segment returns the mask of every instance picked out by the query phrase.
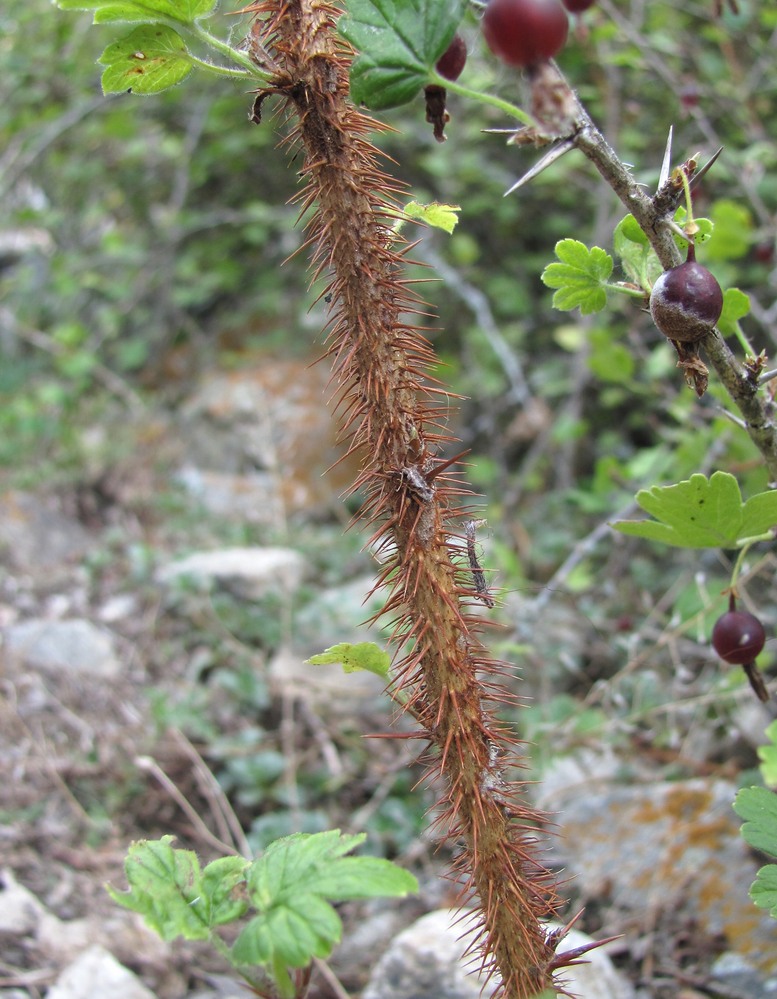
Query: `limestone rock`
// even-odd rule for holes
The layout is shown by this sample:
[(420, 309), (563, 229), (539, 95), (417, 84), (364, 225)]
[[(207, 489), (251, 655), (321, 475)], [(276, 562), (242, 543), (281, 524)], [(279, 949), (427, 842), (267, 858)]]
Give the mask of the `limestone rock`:
[(96, 997), (110, 997), (110, 999), (155, 999), (154, 994), (130, 971), (116, 960), (110, 952), (100, 945), (93, 945), (83, 952), (69, 965), (63, 971), (47, 994), (47, 999), (96, 999)]
[[(480, 959), (477, 954), (464, 956), (468, 943), (476, 929), (476, 916), (454, 909), (442, 909), (427, 914), (396, 936), (374, 969), (362, 999), (416, 999), (422, 995), (439, 999), (480, 999), (496, 986), (497, 980), (492, 978), (485, 994), (483, 979), (478, 973)], [(580, 999), (634, 999), (632, 987), (616, 972), (607, 954), (595, 949), (586, 955), (588, 963), (566, 969), (563, 976), (568, 990)], [(581, 946), (592, 941), (584, 934), (572, 929), (560, 946), (565, 950)]]
[(301, 583), (305, 566), (303, 556), (293, 549), (274, 547), (233, 547), (204, 552), (198, 552), (160, 567), (157, 573), (157, 580), (162, 583), (169, 584), (179, 579), (188, 577), (202, 585), (217, 583), (227, 587), (247, 599), (256, 599), (275, 591), (293, 592)]
[(83, 619), (51, 620), (37, 618), (11, 625), (5, 630), (4, 641), (8, 652), (33, 668), (43, 671), (66, 671), (72, 674), (106, 678), (113, 678), (121, 672), (121, 664), (116, 654), (114, 637), (110, 631)]

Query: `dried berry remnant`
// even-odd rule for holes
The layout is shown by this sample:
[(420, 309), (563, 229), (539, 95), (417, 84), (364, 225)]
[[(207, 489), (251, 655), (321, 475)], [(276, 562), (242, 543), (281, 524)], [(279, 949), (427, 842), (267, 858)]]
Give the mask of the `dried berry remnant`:
[(467, 48), (464, 39), (457, 33), (446, 50), (437, 62), (435, 68), (442, 77), (451, 81), (457, 80), (465, 67), (467, 58)]
[(566, 42), (569, 25), (567, 14), (559, 0), (489, 0), (481, 22), (483, 34), (490, 49), (497, 57), (511, 66), (526, 67), (548, 60), (557, 54)]
[(718, 655), (726, 662), (733, 665), (750, 665), (764, 648), (766, 635), (763, 625), (756, 616), (747, 612), (731, 609), (718, 618), (713, 628), (712, 637), (712, 645)]
[(690, 243), (686, 262), (662, 273), (654, 284), (650, 297), (650, 311), (656, 326), (668, 339), (681, 342), (696, 342), (712, 330), (720, 317), (723, 307), (723, 293), (718, 282), (708, 269), (696, 262), (693, 244)]

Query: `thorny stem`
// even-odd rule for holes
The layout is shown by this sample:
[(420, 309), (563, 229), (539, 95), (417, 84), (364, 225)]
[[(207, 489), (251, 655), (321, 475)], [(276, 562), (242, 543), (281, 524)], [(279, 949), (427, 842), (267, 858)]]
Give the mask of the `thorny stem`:
[(554, 879), (537, 855), (536, 830), (545, 818), (527, 803), (523, 784), (507, 782), (501, 771), (511, 739), (492, 715), (490, 704), (512, 699), (497, 681), (505, 665), (490, 658), (480, 641), (480, 618), (470, 609), (479, 594), (462, 545), (463, 523), (477, 518), (476, 510), (458, 503), (469, 493), (439, 451), (452, 440), (444, 422), (448, 396), (429, 375), (435, 356), (413, 316), (426, 314), (404, 274), (408, 246), (394, 229), (401, 187), (381, 170), (367, 134), (381, 127), (348, 103), (348, 70), (353, 53), (334, 32), (339, 9), (325, 0), (259, 0), (248, 9), (258, 16), (251, 35), (270, 55), (278, 70), (254, 106), (254, 121), (261, 117), (262, 103), (270, 93), (284, 97), (294, 128), (289, 140), (303, 146), (306, 187), (297, 198), (301, 215), (313, 210), (308, 232), (315, 274), (329, 274), (332, 309), (328, 342), (344, 431), (364, 464), (354, 487), (367, 493), (360, 516), (375, 528), (372, 541), (385, 564), (377, 586), (391, 586), (383, 612), (393, 616), (397, 684), (407, 697), (405, 709), (414, 716), (435, 752), (428, 777), (442, 776), (444, 785), (438, 828), (458, 851), (455, 872), (465, 898), (477, 900), (482, 918), (478, 940), (486, 972), (500, 974), (499, 994), (508, 999), (527, 999), (554, 985), (554, 972), (568, 963), (567, 954), (553, 954), (563, 932), (549, 934), (542, 923), (556, 914), (559, 904)]

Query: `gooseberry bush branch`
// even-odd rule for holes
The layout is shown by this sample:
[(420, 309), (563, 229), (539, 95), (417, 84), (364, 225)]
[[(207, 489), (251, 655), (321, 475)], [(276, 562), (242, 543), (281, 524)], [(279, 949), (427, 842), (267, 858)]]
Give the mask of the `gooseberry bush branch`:
[[(479, 945), (486, 974), (499, 976), (496, 994), (511, 999), (532, 999), (547, 990), (564, 991), (556, 973), (582, 958), (582, 950), (555, 953), (565, 931), (545, 927), (561, 908), (557, 885), (536, 847), (536, 831), (546, 818), (531, 805), (524, 782), (506, 780), (505, 769), (516, 740), (495, 715), (496, 708), (512, 700), (499, 679), (507, 667), (484, 648), (478, 604), (493, 605), (478, 565), (462, 554), (479, 511), (449, 452), (456, 443), (446, 424), (449, 394), (430, 374), (437, 360), (423, 330), (426, 307), (406, 275), (410, 246), (396, 222), (407, 192), (385, 172), (369, 136), (384, 127), (360, 109), (362, 104), (376, 111), (406, 103), (426, 89), (428, 111), (434, 98), (435, 136), (443, 139), (445, 88), (501, 110), (517, 123), (514, 139), (520, 143), (561, 143), (587, 157), (624, 204), (640, 235), (665, 271), (682, 263), (673, 219), (685, 186), (670, 178), (651, 198), (619, 159), (552, 61), (533, 62), (527, 69), (530, 88), (529, 110), (445, 80), (436, 69), (466, 11), (466, 0), (349, 0), (346, 9), (328, 0), (258, 0), (242, 10), (253, 19), (246, 43), (239, 49), (219, 43), (199, 23), (214, 12), (214, 0), (59, 0), (60, 7), (93, 9), (96, 21), (140, 24), (102, 54), (104, 89), (155, 93), (183, 80), (193, 68), (206, 66), (189, 45), (208, 45), (257, 85), (251, 120), (261, 125), (266, 100), (282, 102), (289, 125), (283, 141), (287, 149), (301, 150), (304, 187), (295, 200), (305, 220), (314, 277), (328, 281), (321, 295), (330, 305), (327, 346), (343, 432), (362, 467), (352, 490), (366, 497), (358, 514), (383, 565), (375, 588), (388, 592), (382, 613), (393, 622), (395, 694), (431, 747), (427, 778), (442, 789), (435, 828), (456, 849), (455, 873), (463, 901), (473, 901), (480, 913)], [(248, 872), (244, 861), (229, 857), (224, 907), (215, 913), (242, 917), (246, 889), (262, 928), (232, 958), (268, 968), (283, 999), (303, 989), (287, 972), (328, 951), (339, 932), (328, 911), (318, 909), (323, 931), (304, 954), (276, 945), (265, 912), (271, 901), (264, 879), (275, 879), (269, 849), (263, 875)], [(736, 404), (775, 482), (777, 478), (777, 437), (769, 409), (758, 390), (757, 373), (739, 364), (716, 329), (694, 343), (674, 343), (687, 378), (700, 394), (706, 387), (706, 368), (698, 355), (701, 346)], [(691, 497), (718, 491), (734, 511), (727, 531), (702, 532), (698, 546), (744, 544), (776, 523), (771, 493), (736, 501), (728, 481), (690, 479)], [(562, 262), (601, 285), (595, 308), (610, 288), (606, 254), (576, 245)], [(650, 529), (665, 542), (678, 532), (675, 507), (649, 496), (642, 506), (663, 522)], [(166, 865), (177, 875), (180, 858), (170, 859), (165, 842)]]

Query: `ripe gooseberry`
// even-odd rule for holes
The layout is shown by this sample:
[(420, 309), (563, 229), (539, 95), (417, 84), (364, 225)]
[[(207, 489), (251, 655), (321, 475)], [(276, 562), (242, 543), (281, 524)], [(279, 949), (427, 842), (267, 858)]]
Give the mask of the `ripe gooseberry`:
[(650, 311), (656, 327), (669, 339), (675, 341), (696, 342), (712, 330), (720, 317), (723, 307), (723, 294), (719, 284), (710, 271), (696, 262), (694, 246), (689, 243), (687, 262), (663, 272), (656, 281), (650, 295)]
[(595, 2), (595, 0), (561, 0), (564, 6), (570, 13), (582, 13), (591, 7)]
[(733, 609), (733, 599), (731, 609), (719, 617), (712, 630), (712, 645), (719, 657), (729, 664), (746, 666), (753, 663), (765, 645), (765, 630), (759, 619), (750, 613)]
[(550, 59), (564, 46), (568, 32), (568, 17), (560, 0), (488, 0), (481, 24), (485, 39), (492, 52), (503, 61), (512, 66), (525, 67)]
[(465, 66), (467, 58), (467, 48), (464, 39), (457, 32), (446, 50), (437, 62), (435, 68), (441, 76), (451, 81), (457, 80)]

